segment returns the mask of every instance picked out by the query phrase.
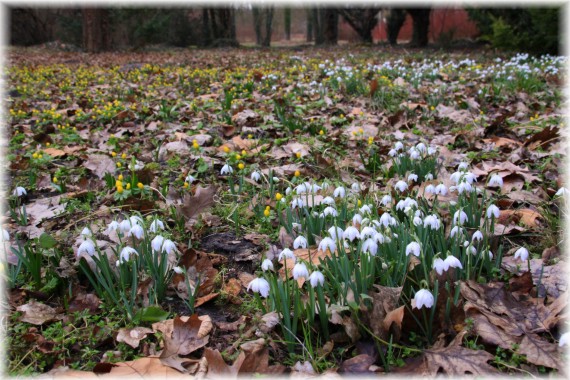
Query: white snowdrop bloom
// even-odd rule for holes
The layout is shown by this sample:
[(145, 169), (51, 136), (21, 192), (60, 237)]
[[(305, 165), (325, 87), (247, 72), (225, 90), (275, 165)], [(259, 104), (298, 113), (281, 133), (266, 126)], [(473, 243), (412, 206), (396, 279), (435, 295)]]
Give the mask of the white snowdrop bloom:
[(456, 225), (456, 226), (453, 227), (450, 232), (450, 237), (454, 237), (456, 234), (458, 237), (462, 237), (463, 235), (463, 230), (461, 226)]
[(303, 249), (307, 248), (308, 244), (308, 242), (306, 238), (304, 236), (300, 235), (294, 240), (293, 245), (294, 249), (296, 249), (303, 248)]
[(256, 182), (259, 182), (261, 178), (261, 174), (257, 171), (253, 171), (251, 174), (251, 179)]
[(419, 151), (415, 149), (411, 149), (409, 152), (409, 158), (412, 160), (416, 160), (420, 158), (420, 153)]
[(151, 246), (152, 250), (156, 252), (160, 252), (162, 245), (164, 241), (164, 237), (160, 235), (157, 235), (151, 242)]
[(131, 224), (129, 220), (127, 219), (122, 221), (119, 224), (119, 231), (124, 234), (128, 233), (129, 232), (131, 228)]
[(464, 162), (460, 162), (458, 165), (458, 171), (465, 171), (467, 170), (469, 165), (467, 164), (469, 163)]
[(322, 189), (325, 190), (329, 188), (330, 186), (331, 185), (327, 182), (323, 182), (321, 186)]
[(405, 182), (401, 180), (400, 179), (394, 186), (399, 192), (403, 192), (408, 189), (408, 184)]
[(361, 188), (358, 182), (356, 182), (351, 185), (351, 190), (355, 193), (359, 193), (361, 190)]
[(416, 226), (422, 225), (423, 221), (422, 220), (419, 216), (414, 216), (413, 220), (413, 224)]
[(437, 151), (438, 150), (434, 147), (429, 146), (427, 151), (428, 155), (434, 155)]
[(414, 215), (415, 217), (419, 217), (422, 218), (423, 216), (423, 212), (421, 210), (417, 209), (416, 211), (415, 209)]
[(454, 213), (453, 220), (453, 224), (456, 225), (458, 224), (463, 226), (468, 219), (468, 215), (462, 210), (458, 210)]
[(274, 270), (274, 266), (271, 260), (270, 260), (266, 258), (266, 259), (262, 262), (261, 267), (264, 272), (270, 270)]
[(419, 257), (420, 256), (421, 248), (419, 243), (414, 241), (415, 242), (411, 242), (406, 246), (406, 250), (405, 252), (407, 257), (410, 253), (411, 253), (417, 257)]
[(296, 262), (296, 258), (293, 252), (289, 248), (285, 248), (279, 253), (278, 257), (278, 261), (286, 260), (287, 259), (291, 259)]
[(184, 273), (184, 269), (182, 267), (178, 266), (177, 266), (173, 268), (173, 271), (178, 274), (180, 274)]
[(8, 231), (6, 229), (2, 228), (2, 241), (4, 241), (5, 242), (10, 240), (10, 235)]
[(109, 223), (105, 232), (107, 235), (111, 233), (112, 231), (116, 231), (119, 227), (119, 223), (117, 221), (113, 221)]
[(343, 237), (346, 239), (350, 240), (351, 242), (355, 240), (353, 239), (360, 239), (360, 233), (359, 233), (358, 229), (353, 226), (348, 226), (343, 233)]
[(529, 253), (527, 249), (523, 247), (520, 247), (515, 253), (514, 257), (515, 259), (520, 258), (522, 262), (523, 261), (527, 261), (529, 257)]
[(325, 197), (321, 202), (322, 204), (331, 205), (335, 204), (335, 202), (333, 198), (329, 196)]
[(323, 274), (319, 271), (313, 271), (309, 277), (309, 280), (311, 287), (315, 288), (316, 287), (319, 285), (323, 286), (324, 284), (325, 279)]
[(394, 148), (395, 150), (399, 151), (403, 149), (404, 147), (402, 142), (399, 141), (395, 143)]
[(430, 181), (434, 179), (434, 177), (432, 173), (428, 173), (424, 176), (424, 180), (426, 181)]
[(366, 240), (365, 240), (362, 245), (362, 251), (363, 253), (367, 252), (374, 256), (376, 255), (378, 249), (378, 245), (376, 241), (374, 239), (370, 238)]
[(435, 186), (432, 184), (430, 184), (426, 186), (424, 191), (425, 191), (426, 194), (435, 194)]
[(171, 254), (177, 251), (176, 244), (172, 241), (168, 239), (165, 239), (162, 245), (162, 251), (165, 252), (170, 255)]
[(82, 230), (80, 235), (85, 239), (91, 236), (92, 236), (92, 232), (88, 227), (84, 227)]
[(312, 193), (317, 193), (321, 188), (320, 186), (316, 184), (312, 184), (308, 182), (304, 183), (306, 184), (307, 192)]
[(191, 184), (196, 181), (196, 178), (190, 174), (188, 174), (185, 179), (185, 183), (186, 182), (190, 184)]
[(27, 192), (25, 188), (19, 186), (15, 188), (13, 192), (13, 195), (19, 197), (26, 195), (27, 195)]
[(487, 185), (489, 187), (495, 187), (502, 188), (503, 186), (503, 181), (502, 177), (498, 174), (493, 174), (490, 178)]
[(426, 216), (423, 222), (424, 229), (425, 228), (429, 226), (431, 230), (436, 230), (440, 228), (441, 227), (441, 223), (440, 221), (435, 214), (434, 214)]
[(331, 253), (334, 253), (336, 250), (336, 245), (334, 240), (328, 237), (324, 237), (319, 244), (318, 249), (324, 252), (328, 249), (329, 249)]
[(433, 306), (434, 302), (434, 298), (431, 292), (425, 289), (422, 289), (417, 292), (416, 293), (414, 297), (415, 304), (418, 309), (420, 309), (423, 307), (430, 308)]
[(330, 206), (327, 206), (323, 211), (324, 216), (328, 216), (330, 215), (334, 217), (338, 216), (337, 210), (334, 208)]
[(412, 173), (410, 174), (409, 174), (407, 179), (409, 183), (410, 182), (417, 182), (418, 180), (418, 175), (413, 173)]
[(133, 225), (127, 234), (127, 236), (133, 236), (140, 240), (141, 239), (142, 239), (144, 235), (144, 231), (143, 227), (138, 224), (134, 224), (136, 225)]
[(457, 268), (463, 269), (461, 262), (454, 256), (449, 255), (444, 261), (444, 263), (448, 265), (448, 267)]
[(132, 215), (134, 216), (129, 217), (129, 221), (131, 225), (132, 226), (136, 224), (143, 226), (143, 221), (141, 217), (137, 215)]
[(388, 153), (389, 156), (392, 157), (396, 156), (397, 152), (395, 149), (390, 149), (390, 151)]
[(474, 232), (472, 236), (472, 242), (478, 241), (482, 241), (484, 237), (483, 236), (482, 232), (479, 230), (478, 230)]
[(164, 230), (165, 229), (164, 224), (161, 220), (157, 219), (154, 219), (149, 228), (149, 231), (153, 233), (154, 233), (158, 232), (159, 228), (161, 230)]
[(566, 196), (569, 192), (568, 188), (562, 187), (555, 193), (555, 196)]
[(221, 175), (224, 175), (233, 173), (233, 169), (230, 165), (226, 163), (222, 168), (220, 172)]
[(305, 278), (306, 280), (309, 276), (308, 270), (305, 264), (303, 263), (296, 263), (292, 271), (293, 277), (296, 280), (300, 278)]
[(464, 182), (466, 182), (470, 184), (470, 185), (474, 183), (472, 182), (477, 182), (477, 177), (474, 173), (470, 172), (466, 172), (462, 178)]
[(334, 189), (333, 196), (339, 198), (337, 197), (344, 198), (346, 194), (346, 191), (344, 187), (340, 186)]
[(471, 192), (473, 189), (472, 185), (467, 182), (462, 182), (458, 184), (455, 189), (457, 190), (459, 194), (462, 194), (464, 192)]
[(421, 142), (419, 143), (415, 146), (415, 150), (416, 149), (421, 153), (423, 153), (427, 151), (427, 148), (425, 144)]
[(399, 201), (398, 202), (396, 205), (396, 210), (404, 210), (407, 206), (406, 200), (403, 199)]
[(487, 210), (486, 214), (488, 219), (490, 219), (493, 217), (498, 218), (500, 215), (500, 209), (496, 206), (492, 204), (487, 208)]
[(342, 240), (343, 238), (343, 234), (344, 232), (342, 228), (334, 226), (333, 226), (328, 229), (328, 232), (332, 239), (337, 240)]
[(134, 254), (134, 255), (138, 255), (138, 252), (133, 248), (129, 246), (127, 246), (123, 248), (120, 253), (120, 257), (119, 261), (122, 263), (126, 261), (129, 261), (130, 256)]
[(477, 253), (477, 249), (471, 244), (469, 244), (466, 246), (466, 250), (468, 254), (473, 254), (473, 255)]
[(298, 185), (295, 189), (295, 190), (298, 195), (303, 194), (308, 192), (308, 191), (306, 183), (305, 183)]
[(304, 206), (304, 202), (303, 202), (302, 198), (298, 197), (296, 198), (294, 198), (291, 202), (291, 208), (293, 209), (297, 208), (301, 208)]
[(81, 255), (82, 253), (86, 253), (90, 256), (93, 256), (95, 252), (95, 246), (93, 242), (89, 239), (87, 239), (82, 242), (78, 248), (77, 252), (77, 256)]
[(360, 206), (359, 212), (362, 214), (371, 213), (371, 206), (366, 204), (361, 207)]
[(450, 179), (456, 184), (459, 184), (461, 179), (461, 177), (463, 174), (464, 173), (460, 171), (456, 171), (450, 175)]
[(559, 347), (562, 347), (568, 345), (570, 342), (570, 332), (566, 332), (560, 336), (559, 343)]
[(394, 225), (397, 223), (395, 219), (388, 213), (386, 212), (382, 214), (382, 215), (380, 218), (380, 223), (385, 227), (389, 227), (390, 225)]
[(251, 290), (256, 293), (259, 293), (262, 297), (267, 298), (269, 294), (270, 289), (270, 285), (268, 281), (262, 278), (255, 278), (248, 284), (247, 291)]
[(444, 262), (445, 261), (440, 258), (436, 258), (433, 263), (433, 269), (435, 269), (438, 274), (439, 275), (443, 275), (441, 274), (449, 269), (449, 265)]
[(357, 213), (353, 215), (352, 221), (353, 225), (360, 224), (362, 224), (363, 219), (361, 215)]
[(286, 188), (285, 193), (287, 195), (289, 195), (290, 194), (292, 190), (290, 186)]
[(368, 238), (373, 237), (378, 233), (373, 227), (367, 226), (361, 229), (360, 236), (361, 239), (366, 239), (368, 236)]
[(384, 195), (381, 200), (381, 204), (385, 206), (387, 206), (392, 201), (392, 197), (389, 195)]
[(375, 240), (380, 244), (383, 244), (385, 242), (389, 242), (389, 239), (384, 236), (383, 234), (379, 233), (378, 233), (372, 238)]
[(435, 189), (435, 194), (445, 196), (448, 192), (448, 188), (442, 183), (438, 185), (437, 185)]

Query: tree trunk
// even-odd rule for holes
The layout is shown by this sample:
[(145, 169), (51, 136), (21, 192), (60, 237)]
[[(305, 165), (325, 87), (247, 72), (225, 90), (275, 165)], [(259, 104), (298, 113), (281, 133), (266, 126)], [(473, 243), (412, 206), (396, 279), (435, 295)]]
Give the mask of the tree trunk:
[(291, 8), (285, 8), (284, 11), (284, 26), (285, 38), (288, 42), (291, 38)]
[(254, 28), (256, 39), (256, 44), (260, 46), (261, 46), (262, 42), (262, 33), (261, 26), (262, 22), (260, 9), (256, 7), (253, 7), (252, 10), (253, 19), (254, 23)]
[(256, 7), (252, 8), (253, 17), (254, 21), (254, 28), (256, 36), (256, 41), (257, 45), (265, 47), (269, 47), (271, 42), (272, 28), (273, 17), (274, 11), (274, 7), (272, 6), (269, 8), (260, 8)]
[(393, 46), (397, 45), (397, 38), (401, 28), (405, 22), (406, 14), (404, 10), (400, 9), (391, 9), (387, 17), (386, 22), (386, 28), (387, 36), (389, 43)]
[(271, 42), (272, 30), (272, 24), (274, 11), (274, 7), (272, 5), (270, 8), (265, 11), (266, 12), (265, 25), (265, 32), (264, 39), (262, 42), (262, 46), (265, 47), (269, 47)]
[(324, 44), (324, 30), (323, 26), (324, 22), (324, 9), (319, 9), (315, 8), (313, 11), (313, 29), (314, 35), (315, 45), (320, 45)]
[(314, 29), (314, 22), (313, 11), (309, 8), (306, 12), (307, 23), (306, 26), (307, 27), (306, 32), (306, 42), (312, 42), (314, 39), (313, 33)]
[(428, 45), (428, 35), (429, 29), (430, 15), (431, 9), (410, 9), (408, 10), (413, 20), (413, 35), (411, 45), (417, 47), (424, 47)]
[(333, 8), (326, 8), (324, 14), (323, 22), (323, 26), (324, 44), (329, 45), (336, 45), (338, 41), (338, 10)]
[(83, 44), (86, 51), (90, 53), (96, 53), (110, 50), (109, 16), (108, 10), (103, 8), (84, 8), (82, 13), (83, 19)]
[(369, 8), (361, 9), (349, 8), (340, 9), (340, 13), (343, 17), (358, 34), (362, 41), (368, 43), (372, 43), (373, 39), (372, 32), (378, 21), (377, 16), (380, 10), (379, 8)]

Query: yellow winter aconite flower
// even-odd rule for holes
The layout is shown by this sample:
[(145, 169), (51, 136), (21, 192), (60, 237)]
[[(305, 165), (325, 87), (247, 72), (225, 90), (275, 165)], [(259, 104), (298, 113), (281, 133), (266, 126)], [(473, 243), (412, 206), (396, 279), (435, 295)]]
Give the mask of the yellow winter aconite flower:
[(119, 169), (122, 165), (120, 162), (117, 162), (116, 165)]
[(184, 182), (183, 186), (184, 188), (188, 188), (189, 186), (188, 182)]
[(319, 132), (319, 135), (324, 135), (324, 130), (321, 129)]
[(283, 198), (282, 194), (278, 193), (276, 193), (275, 197), (277, 201), (281, 201), (282, 197)]
[(124, 192), (122, 185), (121, 187), (117, 187), (117, 191), (119, 194), (123, 193), (123, 190)]
[(359, 199), (357, 203), (358, 207), (361, 207), (362, 205), (362, 203), (360, 199)]
[(126, 153), (123, 153), (121, 156), (122, 159), (126, 159), (127, 157)]
[(117, 180), (115, 186), (118, 187), (122, 187), (123, 185), (121, 180)]
[(242, 150), (241, 153), (242, 156), (245, 156), (247, 154), (246, 150)]
[(300, 171), (298, 170), (297, 170), (294, 172), (294, 176), (297, 177), (301, 176), (300, 175)]
[(33, 158), (36, 159), (38, 158), (38, 153), (36, 152), (35, 151), (32, 155)]
[(57, 183), (58, 182), (58, 178), (56, 177), (53, 178), (53, 183)]
[(240, 154), (237, 154), (236, 156), (236, 160), (240, 160), (242, 158)]
[(51, 145), (50, 142), (46, 142), (46, 146), (49, 147)]
[(264, 210), (264, 215), (267, 217), (271, 216), (270, 215), (270, 208), (269, 210), (268, 208)]
[(242, 170), (246, 167), (245, 166), (243, 163), (239, 163), (238, 166), (239, 169)]
[(138, 182), (137, 185), (138, 188), (142, 190), (144, 187), (144, 185), (140, 182)]
[(224, 145), (223, 150), (226, 154), (227, 153), (230, 151), (229, 147), (225, 146)]
[(368, 138), (368, 144), (371, 145), (373, 144), (374, 140), (375, 139), (371, 136), (369, 137)]
[(118, 177), (118, 180), (121, 181), (125, 178), (123, 176), (121, 173)]
[(126, 188), (128, 191), (131, 187), (131, 184), (129, 183), (127, 183)]
[(295, 154), (297, 158), (300, 158), (301, 156), (301, 152), (296, 152), (296, 154)]

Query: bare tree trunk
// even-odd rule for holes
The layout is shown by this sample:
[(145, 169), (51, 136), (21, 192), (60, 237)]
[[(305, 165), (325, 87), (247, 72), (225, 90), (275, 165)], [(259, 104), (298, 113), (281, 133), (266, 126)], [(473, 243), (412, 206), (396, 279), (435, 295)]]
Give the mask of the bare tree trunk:
[(423, 8), (419, 9), (407, 9), (413, 20), (413, 27), (412, 46), (421, 47), (427, 46), (428, 42), (428, 35), (429, 29), (430, 15), (431, 9), (427, 8), (428, 9)]
[(390, 9), (387, 18), (386, 26), (387, 36), (389, 43), (393, 46), (397, 45), (397, 39), (399, 32), (405, 21), (406, 15), (405, 11), (401, 9)]
[(380, 8), (366, 8), (362, 9), (354, 8), (343, 8), (338, 11), (358, 34), (362, 41), (368, 43), (372, 43), (373, 39), (372, 32), (378, 22), (377, 14), (380, 12)]
[(272, 5), (270, 8), (266, 10), (265, 29), (265, 34), (262, 46), (267, 47), (269, 47), (271, 42), (272, 28), (273, 16), (274, 12), (274, 8)]
[(272, 28), (273, 17), (274, 11), (274, 7), (272, 6), (269, 8), (262, 8), (254, 7), (252, 10), (254, 22), (254, 28), (256, 36), (256, 43), (260, 46), (269, 47), (271, 42)]
[(307, 23), (306, 26), (307, 27), (306, 32), (306, 41), (311, 43), (314, 39), (314, 21), (313, 12), (311, 9), (307, 9), (306, 14)]
[(109, 16), (108, 10), (103, 8), (84, 8), (82, 13), (83, 19), (83, 43), (85, 51), (92, 53), (96, 53), (110, 50)]
[(291, 8), (285, 8), (284, 11), (284, 26), (285, 38), (288, 42), (291, 38)]
[(261, 26), (262, 22), (260, 9), (256, 7), (253, 7), (252, 10), (253, 19), (254, 23), (254, 28), (256, 39), (256, 44), (260, 46), (261, 46), (262, 42), (262, 35)]
[(336, 45), (338, 41), (338, 10), (334, 8), (326, 8), (324, 12), (323, 23), (323, 28), (324, 44), (331, 45)]

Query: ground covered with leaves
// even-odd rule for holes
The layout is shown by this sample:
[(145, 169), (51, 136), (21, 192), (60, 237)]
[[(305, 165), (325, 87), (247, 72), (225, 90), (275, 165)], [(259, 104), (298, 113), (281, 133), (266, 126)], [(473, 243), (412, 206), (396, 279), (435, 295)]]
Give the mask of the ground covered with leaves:
[(528, 376), (564, 372), (567, 276), (561, 242), (561, 223), (569, 196), (562, 179), (564, 149), (561, 95), (565, 58), (504, 55), (485, 50), (460, 53), (339, 47), (328, 50), (192, 50), (91, 55), (40, 49), (12, 49), (6, 57), (9, 147), (6, 151), (8, 196), (3, 223), (3, 268), (7, 305), (6, 332), (10, 374), (28, 375), (42, 373), (77, 376), (166, 375), (311, 374), (397, 373), (462, 375), (507, 373)]

